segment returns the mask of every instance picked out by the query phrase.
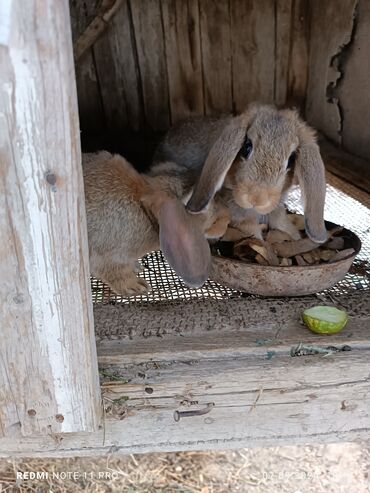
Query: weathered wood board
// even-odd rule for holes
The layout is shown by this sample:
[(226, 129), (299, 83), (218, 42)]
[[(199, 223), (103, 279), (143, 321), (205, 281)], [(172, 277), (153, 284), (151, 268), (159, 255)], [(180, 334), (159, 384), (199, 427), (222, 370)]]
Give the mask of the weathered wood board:
[[(342, 142), (343, 148), (349, 152), (370, 160), (370, 126), (366, 122), (370, 122), (370, 28), (370, 2), (367, 0), (359, 0), (356, 12), (355, 27), (351, 43), (342, 64), (342, 77), (338, 84), (338, 89), (337, 93), (342, 113)], [(370, 161), (367, 164), (367, 175), (370, 180)]]
[(351, 42), (354, 25), (354, 17), (357, 0), (343, 0), (339, 2), (335, 0), (326, 0), (324, 10), (322, 2), (311, 2), (311, 24), (309, 70), (309, 77), (307, 93), (306, 115), (311, 124), (324, 133), (326, 137), (341, 145), (342, 118), (340, 106), (338, 102), (337, 88), (338, 82), (342, 75), (341, 60)]
[[(96, 134), (102, 131), (106, 125), (104, 115), (98, 78), (95, 63), (93, 51), (91, 47), (81, 60), (75, 66), (76, 82), (77, 86), (80, 126), (84, 133)], [(99, 4), (99, 0), (84, 0), (83, 2), (78, 0), (70, 0), (70, 16), (71, 20), (73, 41), (75, 41), (93, 19)]]
[(28, 2), (7, 0), (1, 3), (0, 28), (0, 147), (2, 179), (0, 183), (0, 235), (2, 243), (0, 259), (0, 436), (31, 435), (78, 431), (91, 431), (97, 428), (100, 414), (100, 395), (97, 374), (96, 348), (94, 338), (87, 252), (88, 252), (79, 138), (79, 132), (68, 5), (66, 1), (34, 0)]
[[(274, 34), (275, 26), (275, 4), (269, 0), (262, 0), (258, 2), (241, 0), (230, 0), (232, 50), (231, 54), (232, 64), (232, 79), (234, 108), (236, 112), (242, 112), (248, 104), (254, 101), (260, 101), (266, 103), (274, 102), (275, 64), (275, 38)], [(280, 91), (282, 83), (287, 81), (280, 79)]]
[(231, 55), (231, 34), (229, 2), (216, 2), (212, 0), (201, 0), (199, 5), (200, 13), (201, 46), (204, 90), (204, 110), (205, 114), (217, 114), (231, 111), (232, 106), (232, 85), (231, 70), (232, 66)]
[[(0, 456), (66, 456), (163, 451), (267, 446), (297, 443), (367, 440), (370, 432), (370, 384), (368, 366), (369, 350), (355, 350), (325, 356), (321, 355), (292, 357), (276, 353), (269, 359), (265, 356), (223, 358), (221, 353), (217, 359), (206, 360), (193, 359), (185, 361), (163, 360), (131, 365), (103, 367), (101, 373), (107, 377), (102, 387), (103, 399), (106, 411), (103, 428), (98, 433), (70, 434), (14, 440), (0, 439)], [(180, 417), (180, 421), (175, 421), (174, 412), (201, 411), (207, 408), (209, 412), (205, 415)], [(174, 346), (172, 358), (176, 356), (176, 346)]]
[(203, 80), (202, 69), (200, 35), (199, 4), (197, 0), (163, 0), (162, 5), (163, 26), (165, 37), (165, 48), (168, 76), (171, 117), (172, 123), (189, 116), (203, 114)]
[(275, 4), (276, 5), (275, 20), (276, 25), (275, 30), (275, 76), (274, 99), (275, 103), (280, 106), (285, 105), (287, 98), (288, 72), (290, 63), (289, 56), (290, 53), (291, 21), (292, 8), (293, 0), (277, 0)]
[(309, 69), (308, 62), (308, 56), (310, 48), (309, 44), (310, 12), (310, 8), (313, 4), (308, 0), (294, 0), (292, 4), (291, 23), (291, 29), (289, 51), (287, 94), (285, 104), (290, 107), (294, 106), (300, 109), (301, 112), (304, 116), (304, 109), (307, 93), (308, 73)]
[(107, 126), (116, 130), (127, 128), (137, 130), (143, 126), (144, 118), (143, 97), (141, 85), (140, 72), (137, 61), (137, 55), (136, 46), (133, 34), (129, 2), (125, 0), (111, 21), (106, 33), (97, 40), (93, 49), (103, 107)]
[[(146, 123), (152, 130), (164, 130), (168, 128), (170, 123), (170, 114), (167, 71), (165, 51), (165, 44), (161, 8), (161, 4), (159, 0), (136, 0), (131, 3), (132, 20), (134, 28), (134, 33), (136, 45), (138, 65), (140, 74)], [(120, 55), (125, 57), (124, 52)]]

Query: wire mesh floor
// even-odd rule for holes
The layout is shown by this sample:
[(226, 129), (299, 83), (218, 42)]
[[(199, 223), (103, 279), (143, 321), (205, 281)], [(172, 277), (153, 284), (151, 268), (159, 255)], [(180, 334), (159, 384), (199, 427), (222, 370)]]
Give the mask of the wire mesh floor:
[[(370, 195), (345, 182), (334, 175), (328, 174), (327, 196), (325, 211), (325, 219), (344, 226), (358, 235), (362, 242), (362, 248), (345, 278), (325, 292), (336, 296), (345, 295), (355, 291), (370, 290)], [(101, 304), (136, 304), (152, 302), (159, 302), (164, 303), (179, 300), (204, 299), (210, 298), (214, 299), (259, 297), (231, 289), (210, 280), (200, 289), (190, 289), (183, 283), (168, 265), (161, 252), (153, 252), (142, 258), (141, 262), (143, 269), (140, 275), (151, 285), (151, 291), (144, 295), (139, 296), (123, 297), (116, 294), (100, 280), (92, 278), (91, 283), (93, 302)], [(303, 212), (298, 188), (291, 193), (287, 206), (294, 212)]]

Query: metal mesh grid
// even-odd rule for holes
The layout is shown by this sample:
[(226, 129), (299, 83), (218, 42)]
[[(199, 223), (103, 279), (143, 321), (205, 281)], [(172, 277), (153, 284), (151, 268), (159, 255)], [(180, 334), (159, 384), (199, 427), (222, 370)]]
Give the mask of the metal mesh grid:
[[(344, 295), (354, 291), (370, 289), (370, 196), (333, 175), (328, 175), (327, 195), (325, 213), (325, 218), (335, 223), (344, 225), (358, 235), (362, 242), (362, 249), (353, 264), (350, 271), (343, 280), (325, 292), (334, 296)], [(100, 280), (91, 278), (92, 297), (94, 303), (113, 304), (123, 304), (157, 302), (166, 303), (178, 300), (205, 299), (209, 298), (218, 299), (241, 297), (258, 297), (230, 289), (210, 280), (201, 289), (190, 289), (179, 279), (166, 262), (161, 252), (153, 252), (141, 259), (143, 270), (140, 274), (150, 285), (152, 289), (148, 294), (139, 296), (123, 297), (116, 294)], [(289, 197), (288, 206), (293, 211), (302, 212), (299, 188), (296, 188)]]

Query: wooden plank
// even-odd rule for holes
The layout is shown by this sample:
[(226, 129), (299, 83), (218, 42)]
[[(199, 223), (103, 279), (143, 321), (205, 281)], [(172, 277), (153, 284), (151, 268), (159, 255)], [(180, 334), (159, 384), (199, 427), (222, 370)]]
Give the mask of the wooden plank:
[(342, 121), (336, 91), (336, 86), (341, 73), (338, 63), (342, 51), (351, 41), (354, 24), (354, 14), (357, 0), (326, 0), (323, 7), (323, 3), (318, 1), (310, 2), (311, 16), (310, 50), (309, 61), (309, 77), (307, 91), (306, 115), (309, 122), (318, 129), (323, 132), (326, 137), (337, 143), (341, 143), (341, 135)]
[(165, 35), (165, 43), (169, 88), (169, 92), (172, 123), (195, 114), (203, 114), (203, 88), (201, 58), (200, 41), (199, 10), (198, 0), (163, 0), (162, 5), (163, 26)]
[(242, 112), (250, 102), (255, 101), (270, 103), (274, 101), (275, 61), (275, 4), (270, 0), (261, 0), (257, 2), (252, 0), (230, 0), (232, 48), (232, 71), (233, 101), (236, 112)]
[(303, 114), (304, 111), (307, 88), (308, 77), (309, 29), (309, 9), (312, 3), (308, 0), (293, 0), (292, 7), (291, 30), (290, 41), (291, 39), (289, 58), (288, 78), (287, 101), (287, 106), (294, 106), (300, 109)]
[(200, 0), (200, 11), (201, 41), (204, 93), (204, 108), (205, 114), (212, 114), (232, 111), (232, 75), (231, 52), (231, 41), (230, 20), (229, 1)]
[(0, 234), (3, 244), (0, 259), (0, 323), (2, 334), (0, 341), (0, 435), (33, 435), (50, 433), (95, 430), (98, 423), (100, 402), (89, 281), (87, 236), (84, 207), (77, 109), (68, 5), (67, 1), (33, 0), (26, 3), (19, 0), (2, 2), (0, 21), (0, 149), (2, 167), (0, 218)]
[(275, 103), (279, 106), (285, 105), (287, 96), (289, 60), (290, 46), (291, 41), (290, 37), (291, 33), (291, 26), (292, 4), (293, 0), (276, 0), (275, 7), (276, 24), (275, 31), (275, 52), (276, 56), (275, 61), (275, 74), (274, 97)]
[(82, 137), (85, 137), (85, 135), (98, 134), (102, 131), (105, 126), (105, 118), (102, 105), (100, 92), (94, 58), (90, 50), (76, 67), (76, 79), (78, 98), (79, 117), (81, 130), (83, 134)]
[(139, 341), (145, 338), (152, 341), (172, 336), (179, 337), (208, 334), (212, 335), (234, 333), (252, 333), (252, 347), (256, 348), (254, 342), (257, 332), (263, 340), (274, 338), (275, 334), (285, 330), (296, 331), (297, 337), (308, 337), (310, 333), (300, 324), (301, 315), (304, 310), (321, 302), (332, 304), (333, 299), (348, 312), (349, 316), (360, 323), (362, 319), (369, 317), (370, 309), (370, 292), (361, 290), (356, 293), (351, 293), (335, 298), (331, 295), (327, 297), (305, 296), (306, 297), (280, 299), (242, 298), (183, 300), (179, 303), (153, 303), (122, 305), (107, 305), (97, 304), (94, 308), (95, 330), (97, 339), (101, 341), (111, 338)]
[(178, 361), (205, 360), (215, 360), (252, 357), (267, 357), (272, 350), (276, 354), (288, 356), (300, 345), (305, 347), (312, 346), (325, 349), (328, 345), (340, 349), (344, 346), (350, 346), (351, 350), (362, 349), (370, 349), (369, 329), (370, 315), (366, 317), (351, 318), (347, 326), (341, 333), (334, 335), (329, 339), (312, 333), (298, 322), (289, 322), (279, 329), (275, 326), (263, 324), (259, 327), (250, 328), (246, 331), (232, 332), (228, 331), (214, 334), (197, 334), (178, 336), (173, 335), (163, 336), (159, 341), (155, 338), (146, 340), (121, 339), (117, 340), (102, 340), (97, 344), (99, 365), (120, 365), (132, 363), (140, 364), (150, 361), (167, 361), (171, 359)]
[(141, 84), (131, 16), (129, 2), (125, 0), (119, 10), (111, 21), (107, 32), (94, 44), (94, 52), (98, 76), (99, 76), (101, 94), (107, 126), (117, 132), (128, 127), (135, 130), (142, 128), (144, 123), (143, 108), (143, 101), (141, 91)]
[[(110, 371), (122, 376), (122, 381), (106, 381), (102, 386), (106, 410), (105, 427), (96, 433), (72, 433), (60, 436), (12, 440), (0, 438), (0, 457), (43, 456), (47, 457), (164, 451), (266, 446), (298, 443), (347, 441), (365, 439), (370, 431), (370, 386), (368, 366), (369, 351), (354, 351), (329, 356), (285, 357), (276, 356), (269, 359), (260, 357), (213, 361), (195, 361), (183, 363), (173, 361), (105, 369), (105, 376)], [(174, 411), (204, 410), (209, 405), (210, 412), (204, 415), (188, 417), (175, 421)]]
[[(98, 79), (92, 49), (89, 49), (82, 59), (75, 65), (78, 100), (80, 126), (83, 133), (90, 134), (96, 134), (102, 131), (105, 124), (104, 115), (102, 106)], [(93, 19), (99, 7), (99, 0), (77, 0), (70, 1), (73, 42), (79, 37)]]
[[(358, 8), (356, 12), (356, 26), (353, 38), (342, 64), (342, 77), (338, 84), (338, 96), (340, 103), (342, 115), (342, 145), (348, 151), (364, 158), (370, 159), (370, 126), (363, 123), (370, 120), (370, 100), (369, 96), (370, 86), (369, 82), (370, 78), (370, 32), (369, 28), (370, 22), (370, 2), (366, 0), (360, 0), (358, 3)], [(370, 162), (363, 170), (363, 179), (370, 176)]]
[(166, 64), (164, 35), (162, 22), (161, 5), (159, 0), (135, 0), (130, 2), (137, 49), (138, 61), (142, 87), (146, 124), (153, 130), (166, 130), (170, 123), (170, 118), (168, 84)]
[[(201, 304), (194, 302), (163, 307), (157, 306), (113, 306), (96, 305), (94, 310), (97, 335), (104, 333), (109, 325), (109, 338), (101, 338), (98, 343), (98, 357), (100, 365), (135, 363), (139, 364), (149, 361), (161, 361), (173, 359), (177, 361), (187, 361), (195, 359), (224, 359), (228, 358), (266, 356), (271, 351), (280, 355), (290, 355), (292, 350), (299, 345), (325, 347), (329, 345), (341, 348), (348, 345), (353, 349), (368, 349), (370, 345), (368, 330), (370, 323), (370, 292), (362, 292), (346, 296), (345, 300), (341, 297), (339, 303), (350, 314), (349, 322), (343, 331), (328, 338), (310, 332), (301, 322), (301, 315), (304, 309), (318, 303), (316, 297), (305, 297), (284, 302), (284, 310), (279, 309), (279, 303), (272, 300), (250, 300), (230, 299), (222, 301), (203, 300)], [(143, 337), (140, 325), (145, 332)]]
[(325, 163), (326, 169), (350, 183), (370, 194), (370, 174), (368, 171), (370, 168), (370, 160), (363, 159), (348, 153), (333, 145), (325, 139), (320, 139), (320, 149)]
[(105, 0), (99, 7), (99, 9), (91, 23), (89, 23), (87, 27), (74, 43), (73, 47), (74, 51), (74, 58), (76, 62), (80, 60), (89, 49), (93, 46), (96, 41), (106, 30), (111, 20), (120, 8), (124, 0)]

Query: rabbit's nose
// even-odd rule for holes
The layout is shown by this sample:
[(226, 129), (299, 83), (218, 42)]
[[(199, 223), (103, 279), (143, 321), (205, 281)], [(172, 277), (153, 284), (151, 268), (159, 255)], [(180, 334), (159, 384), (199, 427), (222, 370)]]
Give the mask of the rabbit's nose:
[(266, 190), (262, 189), (257, 189), (250, 197), (250, 201), (253, 207), (257, 209), (257, 208), (262, 210), (260, 211), (263, 213), (262, 209), (268, 209), (271, 205), (271, 200), (269, 195)]

